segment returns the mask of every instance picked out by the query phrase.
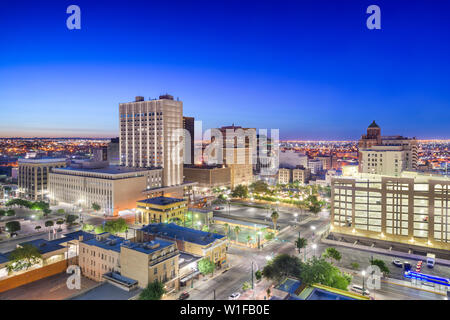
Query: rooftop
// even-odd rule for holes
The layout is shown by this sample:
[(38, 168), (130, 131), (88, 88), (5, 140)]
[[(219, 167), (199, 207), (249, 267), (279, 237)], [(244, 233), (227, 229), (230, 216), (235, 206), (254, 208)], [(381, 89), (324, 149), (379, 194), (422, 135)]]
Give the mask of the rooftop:
[(103, 239), (95, 238), (93, 238), (89, 240), (83, 241), (83, 243), (90, 245), (99, 247), (103, 249), (108, 250), (119, 252), (120, 252), (121, 243), (125, 241), (125, 239), (123, 238), (112, 235), (110, 235)]
[(44, 163), (51, 163), (60, 162), (64, 162), (67, 160), (64, 158), (30, 158), (24, 159), (26, 158), (22, 158), (18, 160), (20, 164), (21, 163), (37, 163), (35, 164)]
[(147, 254), (150, 254), (154, 252), (165, 248), (170, 246), (174, 244), (174, 242), (167, 241), (158, 239), (156, 239), (149, 242), (141, 243), (136, 243), (128, 241), (124, 242), (123, 242), (122, 246), (126, 247), (133, 250)]
[(222, 239), (226, 237), (219, 234), (206, 232), (185, 227), (179, 226), (173, 223), (169, 224), (161, 223), (156, 224), (150, 224), (142, 228), (141, 230), (147, 233), (153, 234), (157, 236), (170, 238), (176, 240), (181, 240), (202, 245), (206, 245), (210, 244), (219, 239)]
[(57, 171), (73, 171), (89, 173), (115, 174), (120, 174), (137, 172), (141, 172), (151, 170), (158, 169), (160, 168), (139, 168), (120, 166), (110, 165), (105, 167), (99, 168), (86, 168), (72, 167), (58, 168)]
[(162, 206), (172, 204), (174, 203), (186, 201), (185, 199), (175, 198), (160, 196), (158, 197), (140, 200), (137, 202), (149, 204), (158, 205)]
[(369, 126), (369, 128), (379, 128), (379, 127), (376, 123), (374, 119), (373, 121)]

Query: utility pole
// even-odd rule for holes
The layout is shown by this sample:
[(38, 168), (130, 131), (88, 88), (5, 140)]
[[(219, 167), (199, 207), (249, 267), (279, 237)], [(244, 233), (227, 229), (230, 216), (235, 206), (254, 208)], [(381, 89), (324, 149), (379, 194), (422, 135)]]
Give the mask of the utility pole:
[(213, 293), (213, 300), (216, 300), (216, 291), (214, 288)]
[(251, 267), (251, 277), (252, 291), (254, 288), (254, 277), (253, 266), (253, 262), (252, 260)]

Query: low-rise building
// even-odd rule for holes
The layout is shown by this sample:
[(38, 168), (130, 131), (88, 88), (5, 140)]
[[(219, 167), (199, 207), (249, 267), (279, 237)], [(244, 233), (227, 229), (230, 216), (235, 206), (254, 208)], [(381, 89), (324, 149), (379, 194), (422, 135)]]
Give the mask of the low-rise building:
[(160, 196), (158, 197), (145, 199), (137, 201), (137, 206), (136, 223), (147, 224), (154, 222), (160, 223), (161, 222), (183, 221), (185, 220), (185, 216), (188, 210), (187, 204), (187, 200), (180, 198), (174, 198), (168, 197)]
[(129, 210), (135, 208), (137, 202), (142, 196), (142, 192), (147, 189), (155, 188), (161, 186), (162, 178), (162, 169), (131, 168), (120, 166), (108, 166), (97, 168), (82, 168), (72, 167), (53, 169), (49, 176), (49, 197), (53, 203), (62, 203), (75, 204), (85, 209), (90, 209), (94, 203), (98, 204), (101, 208), (101, 212), (107, 215), (117, 216), (120, 211)]
[(307, 184), (310, 178), (311, 174), (311, 170), (303, 167), (298, 167), (292, 170), (292, 181), (295, 182), (299, 182), (303, 184)]
[(214, 233), (211, 233), (184, 227), (172, 223), (168, 224), (158, 223), (160, 224), (151, 224), (144, 227), (137, 231), (137, 241), (150, 241), (159, 238), (177, 242), (178, 250), (199, 256), (206, 257), (219, 266), (226, 263), (228, 240), (226, 236)]
[(291, 169), (285, 168), (279, 168), (278, 173), (278, 179), (277, 183), (280, 184), (289, 184), (291, 180)]
[(89, 240), (80, 242), (79, 264), (81, 268), (83, 275), (97, 282), (107, 280), (120, 283), (120, 279), (135, 280), (139, 287), (146, 287), (148, 283), (152, 282), (156, 280), (164, 283), (167, 291), (178, 289), (179, 278), (178, 274), (179, 266), (178, 258), (179, 254), (176, 244), (173, 242), (161, 240), (156, 240), (140, 243), (135, 243), (120, 237), (114, 236), (107, 233), (102, 233)]

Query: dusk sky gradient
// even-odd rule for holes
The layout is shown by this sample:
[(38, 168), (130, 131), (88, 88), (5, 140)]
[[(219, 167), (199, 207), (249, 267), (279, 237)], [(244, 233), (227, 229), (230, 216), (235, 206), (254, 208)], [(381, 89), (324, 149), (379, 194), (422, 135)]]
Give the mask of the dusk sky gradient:
[[(168, 92), (184, 102), (184, 114), (203, 121), (204, 129), (234, 124), (248, 127), (280, 129), (280, 139), (357, 139), (375, 118), (385, 135), (400, 134), (422, 138), (450, 138), (450, 1), (308, 0), (285, 1), (221, 0), (175, 1), (96, 1), (92, 0), (50, 1), (17, 1), (0, 1), (0, 137), (22, 136), (29, 137), (113, 137), (118, 136), (118, 103), (133, 101), (135, 96), (141, 95), (148, 99)], [(81, 30), (67, 30), (66, 25), (66, 9), (71, 3), (81, 7)], [(381, 30), (367, 30), (366, 25), (366, 7), (376, 3), (381, 9)]]

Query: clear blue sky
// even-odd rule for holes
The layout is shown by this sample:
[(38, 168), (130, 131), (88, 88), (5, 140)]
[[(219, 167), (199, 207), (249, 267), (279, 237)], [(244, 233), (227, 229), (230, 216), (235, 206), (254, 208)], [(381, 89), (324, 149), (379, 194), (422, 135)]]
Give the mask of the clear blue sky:
[[(204, 129), (232, 124), (260, 128), (279, 128), (281, 138), (315, 139), (357, 139), (374, 118), (381, 125), (384, 134), (401, 134), (423, 138), (450, 138), (450, 0), (425, 1), (305, 0), (285, 1), (219, 0), (175, 1), (171, 0), (85, 1), (25, 1), (0, 1), (0, 136), (118, 136), (118, 103), (132, 101), (137, 94), (149, 98), (167, 92), (184, 101), (184, 114), (203, 121)], [(67, 30), (66, 25), (66, 7), (75, 3), (81, 7), (81, 30)], [(367, 30), (366, 25), (366, 7), (375, 3), (381, 7), (381, 30)]]

